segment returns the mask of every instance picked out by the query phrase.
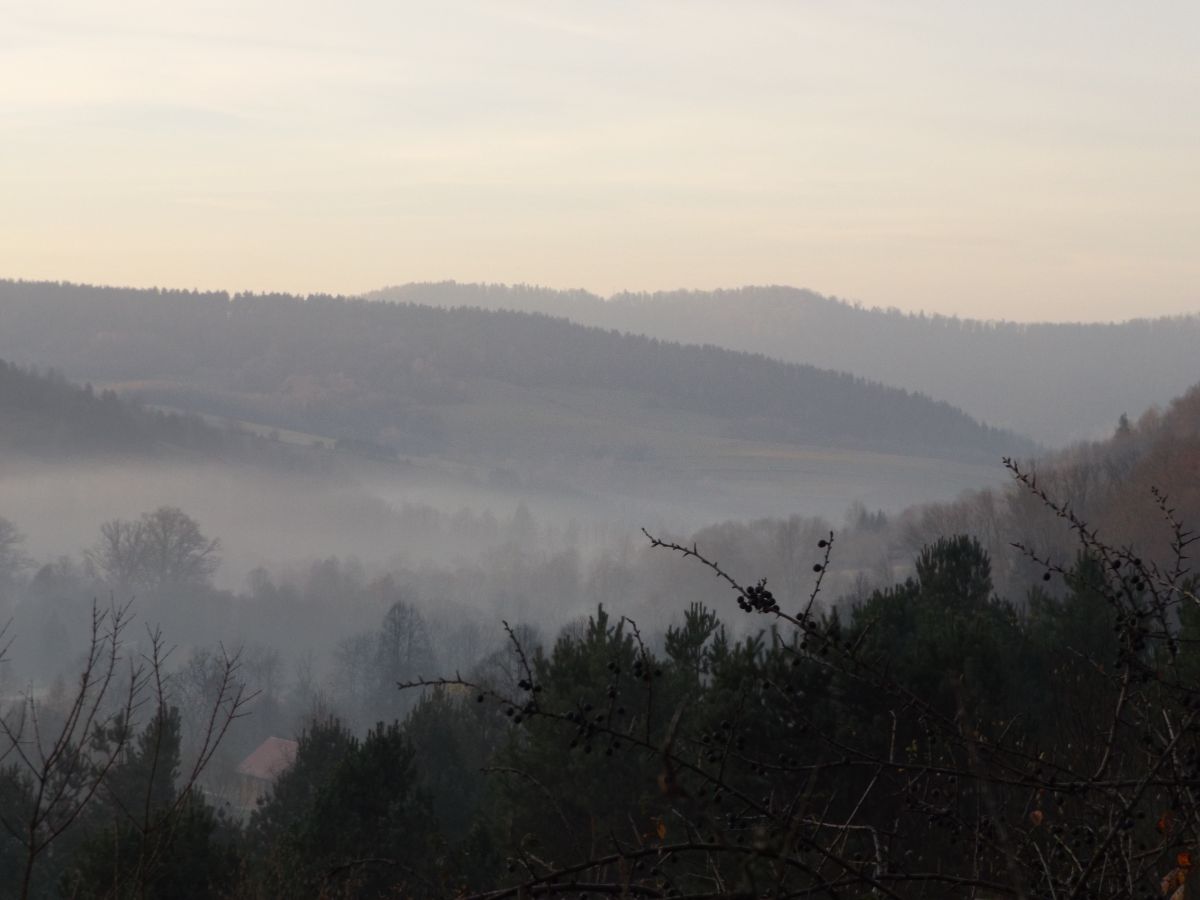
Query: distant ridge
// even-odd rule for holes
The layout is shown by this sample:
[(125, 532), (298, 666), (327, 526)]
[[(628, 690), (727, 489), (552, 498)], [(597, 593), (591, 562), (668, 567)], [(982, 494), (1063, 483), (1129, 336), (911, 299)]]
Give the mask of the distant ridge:
[(284, 454), (267, 441), (246, 433), (212, 427), (197, 416), (149, 410), (109, 390), (99, 391), (67, 381), (59, 372), (27, 369), (0, 359), (0, 452), (10, 459), (23, 457), (49, 460), (113, 458), (128, 459), (171, 459), (190, 458), (251, 459), (279, 462)]
[[(373, 442), (400, 452), (513, 458), (612, 455), (636, 459), (655, 454), (655, 436), (694, 433), (705, 438), (848, 449), (993, 463), (1003, 453), (1031, 453), (1029, 440), (982, 425), (946, 403), (846, 374), (708, 346), (697, 347), (590, 328), (542, 315), (369, 302), (323, 296), (249, 295), (125, 289), (0, 281), (0, 353), (22, 362), (56, 366), (72, 377), (113, 385), (150, 402), (306, 431), (335, 439)], [(612, 423), (636, 424), (648, 438), (628, 446)]]
[(1108, 324), (1023, 324), (904, 313), (894, 309), (867, 308), (805, 290), (776, 286), (713, 291), (681, 291), (650, 294), (622, 293), (608, 299), (583, 291), (559, 291), (525, 286), (479, 285), (446, 283), (393, 286), (368, 295), (375, 298), (435, 305), (521, 310), (562, 316), (579, 323), (689, 343), (705, 343), (843, 371), (950, 402), (989, 423), (1014, 430), (1053, 445), (1110, 434), (1122, 412), (1133, 413), (1168, 401), (1188, 388), (1200, 373), (1191, 356), (1200, 339), (1200, 316), (1186, 316)]

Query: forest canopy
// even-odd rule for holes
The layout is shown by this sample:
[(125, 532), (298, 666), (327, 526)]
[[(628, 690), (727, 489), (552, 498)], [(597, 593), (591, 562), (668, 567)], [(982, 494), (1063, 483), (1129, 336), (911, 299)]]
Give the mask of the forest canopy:
[[(939, 458), (994, 461), (1000, 454), (1032, 452), (1032, 441), (982, 425), (951, 405), (847, 374), (708, 346), (689, 346), (572, 324), (549, 316), (374, 302), (325, 296), (236, 295), (136, 290), (0, 281), (0, 355), (19, 362), (54, 365), (72, 377), (113, 384), (146, 401), (346, 439), (389, 444), (401, 452), (479, 453), (485, 445), (540, 454), (549, 437), (559, 446), (584, 445), (583, 436), (572, 439), (571, 417), (530, 420), (529, 407), (558, 403), (587, 417), (646, 415), (667, 427), (686, 428), (689, 415), (711, 418), (726, 436), (768, 441), (920, 454)], [(479, 403), (493, 410), (485, 427), (455, 413)]]

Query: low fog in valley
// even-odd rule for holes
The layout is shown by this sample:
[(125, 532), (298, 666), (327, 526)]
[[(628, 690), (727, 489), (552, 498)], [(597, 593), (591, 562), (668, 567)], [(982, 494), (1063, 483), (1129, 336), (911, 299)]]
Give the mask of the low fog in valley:
[(987, 4), (500, 0), (22, 4), (0, 3), (0, 900), (1194, 900), (1200, 896), (1200, 189), (1198, 3)]
[[(490, 730), (491, 715), (515, 727), (538, 715), (540, 682), (580, 653), (606, 654), (608, 715), (623, 717), (620, 653), (633, 653), (651, 721), (657, 677), (684, 678), (719, 697), (723, 667), (792, 653), (821, 670), (832, 647), (855, 666), (855, 647), (908, 603), (968, 602), (997, 629), (1030, 628), (1044, 615), (1068, 616), (1090, 558), (1077, 549), (1083, 521), (1146, 556), (1121, 551), (1138, 572), (1178, 571), (1191, 534), (1173, 523), (1200, 519), (1200, 496), (1185, 478), (1200, 439), (1200, 386), (1131, 416), (1118, 412), (1102, 439), (1053, 447), (980, 421), (941, 399), (830, 369), (590, 327), (542, 314), (347, 298), (208, 294), (3, 281), (0, 295), (0, 409), (0, 614), (7, 623), (0, 681), (9, 751), (27, 754), (7, 776), (21, 791), (25, 772), (70, 770), (83, 787), (16, 807), (68, 826), (91, 805), (88, 785), (109, 785), (108, 765), (132, 767), (166, 735), (174, 800), (139, 827), (143, 847), (177, 847), (159, 828), (191, 813), (259, 867), (292, 853), (298, 827), (276, 819), (292, 791), (327, 790), (385, 742), (385, 780), (409, 751), (425, 766), (411, 796), (459, 841), (443, 872), (496, 865), (492, 852), (469, 850), (481, 821), (512, 807), (485, 773), (535, 746)], [(206, 870), (225, 884), (275, 884), (269, 867), (238, 876), (225, 864)], [(801, 623), (807, 636), (789, 646), (760, 616)], [(331, 741), (340, 748), (319, 778), (300, 763)], [(481, 717), (440, 756), (449, 716)], [(973, 638), (950, 637), (951, 651), (917, 652), (914, 665), (973, 649)], [(375, 840), (337, 830), (335, 858)], [(93, 863), (80, 856), (55, 877), (86, 880)], [(641, 718), (612, 732), (606, 758), (634, 733)], [(295, 869), (299, 885), (329, 882), (321, 867)], [(903, 624), (884, 650), (917, 651)], [(567, 693), (572, 723), (597, 702)], [(146, 863), (157, 880), (179, 877), (174, 864)], [(927, 631), (958, 620), (935, 604)], [(575, 724), (586, 753), (597, 725)], [(305, 806), (316, 828), (338, 818)], [(25, 737), (55, 722), (60, 738)], [(1125, 576), (1124, 591), (1162, 575)], [(993, 662), (985, 679), (1017, 677)], [(42, 845), (21, 840), (27, 865)], [(586, 677), (565, 690), (595, 691)], [(1158, 485), (1174, 484), (1169, 506)]]
[[(386, 687), (403, 676), (474, 670), (504, 648), (503, 620), (542, 641), (605, 607), (635, 618), (655, 643), (677, 614), (681, 598), (720, 609), (730, 601), (728, 584), (651, 545), (645, 533), (717, 552), (729, 570), (764, 579), (782, 596), (803, 599), (813, 585), (818, 543), (836, 531), (839, 547), (824, 576), (822, 609), (842, 607), (911, 574), (915, 554), (947, 529), (970, 531), (986, 543), (998, 587), (1018, 589), (1031, 572), (1010, 545), (1032, 533), (1067, 547), (1067, 532), (1025, 504), (999, 460), (1008, 437), (995, 431), (996, 464), (848, 448), (787, 443), (741, 444), (698, 467), (688, 455), (573, 460), (555, 452), (555, 432), (544, 433), (535, 466), (483, 444), (405, 456), (380, 441), (277, 429), (273, 419), (258, 423), (172, 407), (151, 407), (48, 374), (9, 366), (2, 409), (14, 426), (0, 471), (0, 506), (10, 527), (2, 597), (17, 635), (4, 666), (9, 690), (47, 691), (69, 674), (86, 648), (88, 611), (93, 604), (128, 604), (140, 622), (165, 629), (181, 672), (221, 647), (240, 648), (267, 671), (246, 670), (254, 689), (268, 691), (272, 712), (235, 723), (231, 754), (281, 730), (291, 734), (319, 710), (332, 709), (358, 727), (401, 714), (413, 700)], [(190, 524), (212, 549), (202, 575), (180, 579), (113, 573), (98, 563), (108, 527), (135, 525), (166, 509)], [(1094, 482), (1098, 510), (1131, 466), (1191, 413), (1188, 405), (1166, 425), (1149, 413), (1133, 436), (1044, 455), (1049, 474), (1067, 484)], [(396, 657), (374, 673), (359, 672), (398, 610), (420, 623), (421, 651)], [(664, 408), (650, 418), (671, 420)]]

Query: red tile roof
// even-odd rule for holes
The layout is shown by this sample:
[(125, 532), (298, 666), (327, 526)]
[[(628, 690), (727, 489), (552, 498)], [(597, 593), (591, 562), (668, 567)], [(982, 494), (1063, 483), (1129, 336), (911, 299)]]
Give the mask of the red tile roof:
[(263, 780), (272, 781), (295, 761), (298, 745), (295, 741), (270, 736), (236, 768), (239, 774)]

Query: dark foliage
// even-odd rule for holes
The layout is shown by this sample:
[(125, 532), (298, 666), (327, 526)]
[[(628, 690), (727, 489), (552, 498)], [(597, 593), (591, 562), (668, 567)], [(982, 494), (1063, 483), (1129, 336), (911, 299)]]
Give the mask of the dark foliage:
[[(693, 547), (656, 543), (695, 559), (729, 582), (745, 614), (767, 617), (767, 630), (733, 643), (706, 610), (693, 608), (660, 657), (643, 643), (631, 623), (596, 614), (581, 631), (563, 634), (550, 653), (521, 657), (526, 675), (510, 695), (458, 678), (443, 683), (478, 691), (484, 705), (496, 703), (515, 728), (496, 774), (501, 811), (493, 825), (509, 854), (508, 872), (477, 897), (619, 893), (647, 896), (1125, 897), (1170, 895), (1189, 881), (1200, 832), (1191, 795), (1200, 756), (1200, 705), (1195, 701), (1196, 615), (1186, 551), (1196, 539), (1175, 524), (1176, 567), (1164, 570), (1105, 543), (1046, 494), (1040, 498), (1071, 525), (1080, 540), (1080, 557), (1071, 568), (1045, 564), (1053, 590), (1033, 589), (1023, 611), (993, 595), (988, 556), (977, 542), (964, 536), (942, 539), (919, 554), (915, 577), (851, 608), (848, 618), (816, 614), (810, 601), (776, 597), (764, 583), (744, 587)], [(814, 549), (818, 580), (828, 564), (829, 541)], [(1037, 494), (1037, 484), (1014, 465), (1016, 476)]]
[(425, 896), (436, 872), (430, 856), (438, 829), (413, 765), (414, 750), (397, 723), (377, 725), (360, 741), (334, 720), (316, 724), (301, 737), (295, 763), (280, 778), (270, 796), (254, 814), (248, 827), (249, 844), (255, 849), (253, 875), (258, 890), (272, 896), (320, 895), (324, 891), (344, 891), (358, 897), (392, 896), (420, 885)]

